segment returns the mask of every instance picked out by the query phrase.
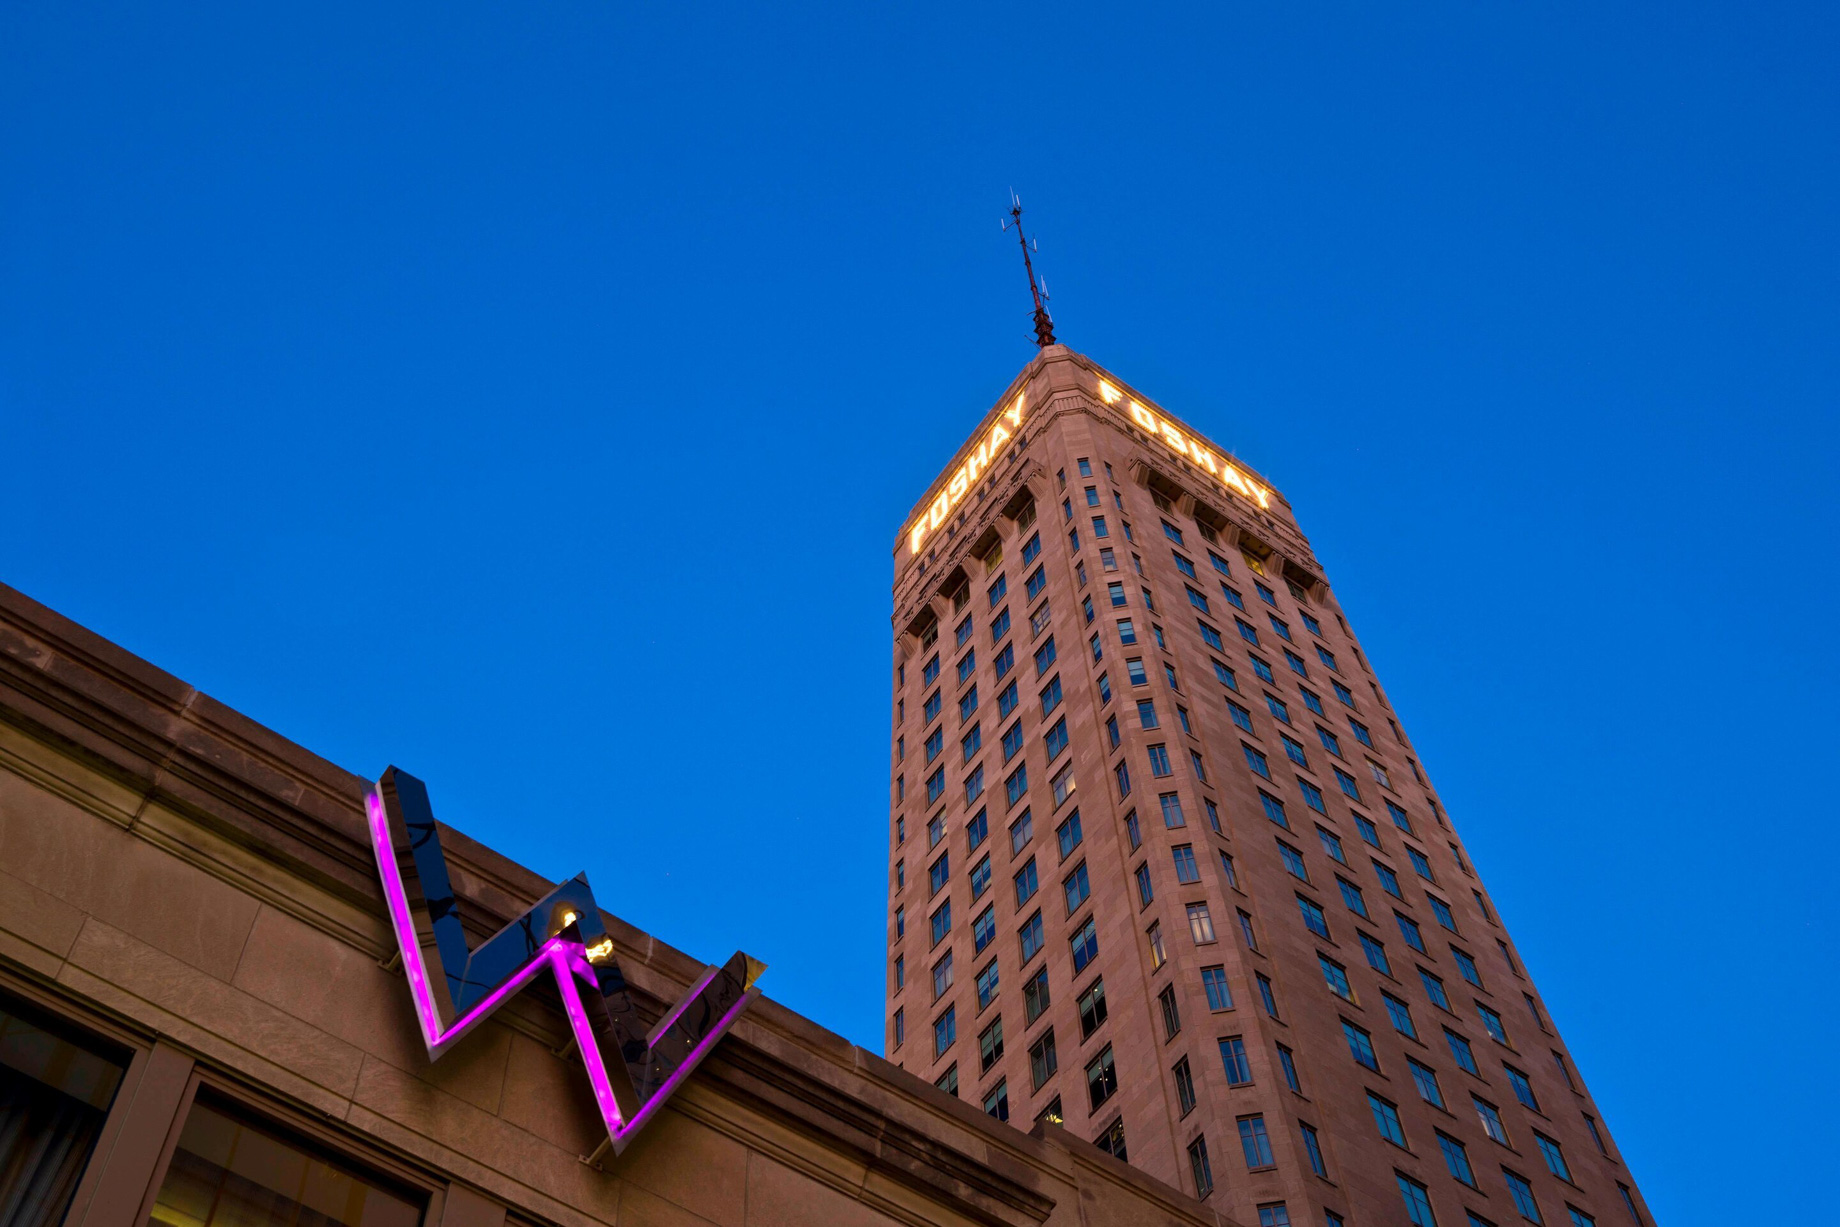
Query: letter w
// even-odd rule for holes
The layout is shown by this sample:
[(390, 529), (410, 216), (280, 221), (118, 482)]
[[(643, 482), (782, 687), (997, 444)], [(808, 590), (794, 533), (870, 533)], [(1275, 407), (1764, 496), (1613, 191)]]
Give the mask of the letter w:
[(549, 970), (552, 974), (606, 1127), (611, 1148), (617, 1156), (760, 992), (753, 986), (765, 966), (739, 951), (721, 968), (710, 966), (649, 1032), (638, 1015), (586, 878), (581, 874), (557, 887), (524, 914), (473, 950), (465, 937), (425, 784), (392, 766), (366, 795), (367, 819), (388, 909), (430, 1060), (436, 1060), (513, 995)]

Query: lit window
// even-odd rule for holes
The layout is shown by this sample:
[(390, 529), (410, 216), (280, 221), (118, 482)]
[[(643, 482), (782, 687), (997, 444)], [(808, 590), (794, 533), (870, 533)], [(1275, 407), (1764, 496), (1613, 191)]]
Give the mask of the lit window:
[(1085, 1071), (1089, 1092), (1090, 1108), (1095, 1111), (1116, 1092), (1118, 1084), (1112, 1050), (1109, 1045), (1087, 1065)]
[(1213, 943), (1216, 939), (1208, 907), (1205, 903), (1191, 903), (1186, 908), (1192, 938), (1198, 944)]

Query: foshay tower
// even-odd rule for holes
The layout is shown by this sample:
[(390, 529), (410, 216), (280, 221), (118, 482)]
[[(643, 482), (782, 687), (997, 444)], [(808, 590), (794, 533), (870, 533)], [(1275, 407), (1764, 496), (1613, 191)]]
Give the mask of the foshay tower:
[(894, 549), (887, 1052), (890, 1059), (1004, 1120), (1058, 1124), (1248, 1225), (1651, 1224), (1630, 1174), (1282, 493), (1149, 398), (1065, 346), (1047, 343), (1020, 373), (901, 527)]

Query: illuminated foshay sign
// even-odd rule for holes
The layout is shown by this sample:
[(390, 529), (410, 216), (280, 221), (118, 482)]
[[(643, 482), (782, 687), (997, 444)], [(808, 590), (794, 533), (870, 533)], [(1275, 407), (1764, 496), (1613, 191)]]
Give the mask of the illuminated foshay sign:
[(952, 474), (936, 498), (909, 528), (910, 554), (917, 553), (928, 538), (939, 528), (985, 470), (1001, 456), (1003, 447), (1016, 436), (1023, 416), (1024, 397), (1019, 393), (1009, 409), (1003, 411), (982, 442)]
[[(1134, 423), (1174, 452), (1203, 469), (1225, 488), (1265, 508), (1270, 506), (1269, 491), (1247, 477), (1236, 467), (1171, 421), (1151, 411), (1134, 399), (1129, 399), (1126, 411)], [(1098, 383), (1099, 397), (1108, 405), (1114, 406), (1126, 399), (1121, 391), (1102, 378)]]
[[(367, 819), (389, 913), (429, 1058), (436, 1061), (501, 1005), (547, 971), (553, 977), (614, 1153), (619, 1154), (760, 992), (753, 985), (765, 966), (738, 951), (722, 968), (708, 967), (684, 996), (648, 1032), (636, 1011), (585, 875), (565, 882), (475, 950), (468, 947), (424, 783), (393, 766), (365, 796)], [(430, 969), (425, 951), (434, 950), (435, 966)]]

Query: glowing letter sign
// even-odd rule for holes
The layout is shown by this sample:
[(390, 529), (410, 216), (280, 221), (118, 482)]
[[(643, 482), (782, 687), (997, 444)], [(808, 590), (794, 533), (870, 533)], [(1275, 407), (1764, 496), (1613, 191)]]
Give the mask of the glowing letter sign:
[[(684, 996), (648, 1033), (638, 1016), (585, 876), (569, 879), (475, 950), (467, 947), (425, 785), (393, 766), (365, 796), (366, 814), (387, 905), (429, 1057), (435, 1061), (513, 995), (547, 971), (552, 974), (614, 1152), (618, 1155), (760, 992), (752, 986), (765, 967), (739, 951), (722, 968), (708, 967)], [(425, 952), (432, 946), (437, 965), (430, 969)]]
[[(1263, 508), (1270, 507), (1269, 491), (1248, 478), (1235, 466), (1206, 447), (1199, 439), (1187, 436), (1174, 422), (1161, 418), (1132, 398), (1128, 403), (1128, 413), (1133, 422), (1151, 436), (1159, 438), (1171, 450), (1200, 467), (1223, 486)], [(1107, 381), (1100, 379), (1098, 387), (1100, 397), (1107, 405), (1115, 405), (1124, 398), (1122, 393)]]
[(1004, 411), (977, 449), (953, 472), (931, 505), (918, 517), (909, 530), (910, 554), (917, 553), (926, 539), (945, 522), (951, 512), (989, 466), (1001, 457), (1003, 447), (1015, 436), (1023, 416), (1024, 398), (1019, 394), (1010, 408)]

